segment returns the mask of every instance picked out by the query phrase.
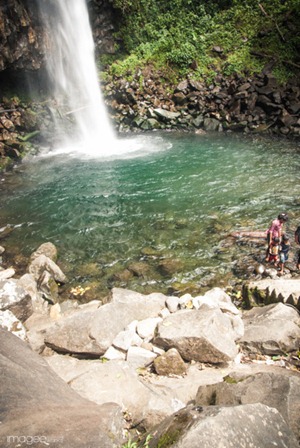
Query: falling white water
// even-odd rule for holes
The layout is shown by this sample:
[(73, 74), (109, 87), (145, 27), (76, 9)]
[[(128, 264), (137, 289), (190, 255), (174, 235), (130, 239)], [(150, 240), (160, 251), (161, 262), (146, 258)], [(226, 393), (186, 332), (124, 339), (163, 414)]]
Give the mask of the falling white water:
[(84, 147), (87, 152), (109, 153), (109, 148), (115, 143), (115, 137), (107, 113), (101, 93), (94, 56), (94, 44), (85, 0), (51, 0), (47, 2), (41, 2), (43, 17), (50, 36), (49, 43), (49, 56), (47, 60), (47, 68), (53, 87), (54, 108), (57, 112), (56, 117), (60, 114), (61, 118), (56, 120), (56, 124), (60, 125), (65, 129), (69, 120), (76, 123), (66, 141), (69, 146), (74, 148), (74, 144)]
[(43, 157), (61, 154), (66, 154), (83, 157), (122, 158), (142, 156), (170, 148), (172, 145), (161, 137), (143, 136), (118, 140), (112, 129), (101, 93), (94, 53), (94, 43), (86, 4), (86, 0), (38, 0), (38, 4), (41, 9), (41, 15), (48, 33), (47, 69), (52, 86), (53, 108), (53, 116), (56, 126), (56, 133), (63, 136), (62, 141), (54, 150), (47, 154), (43, 154)]

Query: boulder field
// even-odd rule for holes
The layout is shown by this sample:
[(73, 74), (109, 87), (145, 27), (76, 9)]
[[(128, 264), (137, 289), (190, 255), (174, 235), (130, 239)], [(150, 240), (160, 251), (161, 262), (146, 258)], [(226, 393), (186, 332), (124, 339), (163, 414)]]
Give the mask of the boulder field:
[[(68, 281), (56, 263), (57, 252), (51, 243), (45, 243), (30, 258), (27, 273), (19, 279), (3, 270), (0, 288), (0, 347), (1, 380), (0, 385), (0, 440), (3, 447), (31, 444), (35, 446), (74, 447), (123, 447), (128, 439), (138, 438), (138, 446), (187, 448), (196, 446), (253, 447), (273, 446), (293, 448), (299, 446), (300, 375), (299, 370), (300, 318), (298, 308), (286, 300), (292, 292), (297, 295), (295, 284), (282, 287), (273, 304), (268, 294), (268, 304), (259, 303), (246, 309), (241, 308), (222, 288), (215, 288), (195, 297), (188, 294), (178, 297), (155, 293), (147, 295), (124, 289), (113, 288), (109, 303), (103, 304), (97, 299), (82, 305), (71, 299), (59, 304), (57, 290), (53, 285)], [(265, 291), (273, 287), (269, 278), (268, 286), (259, 284)], [(259, 285), (248, 285), (248, 292)]]

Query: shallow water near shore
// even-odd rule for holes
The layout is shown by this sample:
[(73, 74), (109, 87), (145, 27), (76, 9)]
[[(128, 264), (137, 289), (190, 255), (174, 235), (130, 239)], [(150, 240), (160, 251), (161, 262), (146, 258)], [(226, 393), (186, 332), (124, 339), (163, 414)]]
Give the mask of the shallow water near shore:
[[(6, 249), (7, 256), (21, 253), (27, 257), (42, 243), (50, 241), (58, 247), (60, 265), (69, 278), (71, 285), (82, 284), (104, 296), (113, 285), (146, 292), (159, 291), (167, 293), (174, 283), (213, 284), (213, 279), (231, 278), (233, 266), (238, 258), (249, 252), (249, 248), (222, 245), (230, 233), (239, 230), (264, 230), (280, 211), (287, 211), (291, 217), (287, 230), (291, 234), (300, 217), (298, 188), (300, 175), (299, 143), (221, 134), (207, 135), (165, 133), (130, 137), (123, 141), (123, 150), (104, 158), (78, 151), (66, 150), (29, 159), (16, 169), (13, 174), (2, 176), (1, 184), (0, 227), (12, 226), (13, 232), (1, 243)], [(161, 262), (167, 259), (177, 260), (178, 265), (167, 273), (161, 269)], [(132, 269), (132, 263), (143, 261), (143, 265)], [(127, 268), (136, 274), (128, 274)]]

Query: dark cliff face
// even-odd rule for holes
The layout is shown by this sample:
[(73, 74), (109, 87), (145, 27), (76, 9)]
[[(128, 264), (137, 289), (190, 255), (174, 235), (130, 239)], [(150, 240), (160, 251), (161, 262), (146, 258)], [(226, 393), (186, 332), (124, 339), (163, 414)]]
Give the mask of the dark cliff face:
[(90, 21), (93, 33), (96, 50), (97, 54), (114, 54), (115, 50), (115, 41), (113, 35), (115, 30), (116, 18), (116, 14), (108, 0), (90, 0), (88, 3), (89, 14), (90, 16)]
[[(52, 36), (47, 36), (41, 21), (39, 6), (42, 2), (47, 1), (47, 4), (51, 3), (51, 0), (0, 0), (0, 73), (6, 70), (13, 71), (25, 70), (30, 71), (40, 69), (44, 64), (47, 41)], [(91, 22), (98, 53), (114, 53), (114, 42), (112, 37), (113, 25), (113, 14), (108, 2), (101, 0), (93, 0), (88, 2)]]
[(44, 40), (43, 31), (38, 18), (38, 11), (34, 0), (23, 1), (19, 0), (0, 0), (0, 71), (9, 70), (37, 70), (42, 66), (44, 59)]

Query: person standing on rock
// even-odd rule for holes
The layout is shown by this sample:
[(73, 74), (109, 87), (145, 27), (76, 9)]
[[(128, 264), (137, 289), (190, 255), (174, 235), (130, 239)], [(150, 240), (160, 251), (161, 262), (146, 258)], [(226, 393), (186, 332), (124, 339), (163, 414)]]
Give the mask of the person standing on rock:
[[(300, 247), (300, 224), (299, 224), (295, 232), (295, 241)], [(300, 269), (300, 248), (297, 255), (297, 269)]]
[(268, 258), (265, 260), (272, 263), (276, 266), (278, 265), (279, 255), (280, 239), (277, 237), (275, 237), (270, 243), (269, 247), (269, 251)]
[(272, 221), (271, 225), (267, 231), (267, 243), (268, 245), (266, 253), (266, 261), (269, 261), (270, 245), (274, 238), (279, 238), (280, 243), (281, 241), (283, 224), (287, 221), (288, 221), (288, 215), (285, 213), (280, 213), (276, 219)]
[(284, 273), (284, 266), (288, 258), (290, 247), (289, 238), (285, 233), (282, 237), (282, 240), (279, 251), (279, 270), (280, 275), (283, 275)]

